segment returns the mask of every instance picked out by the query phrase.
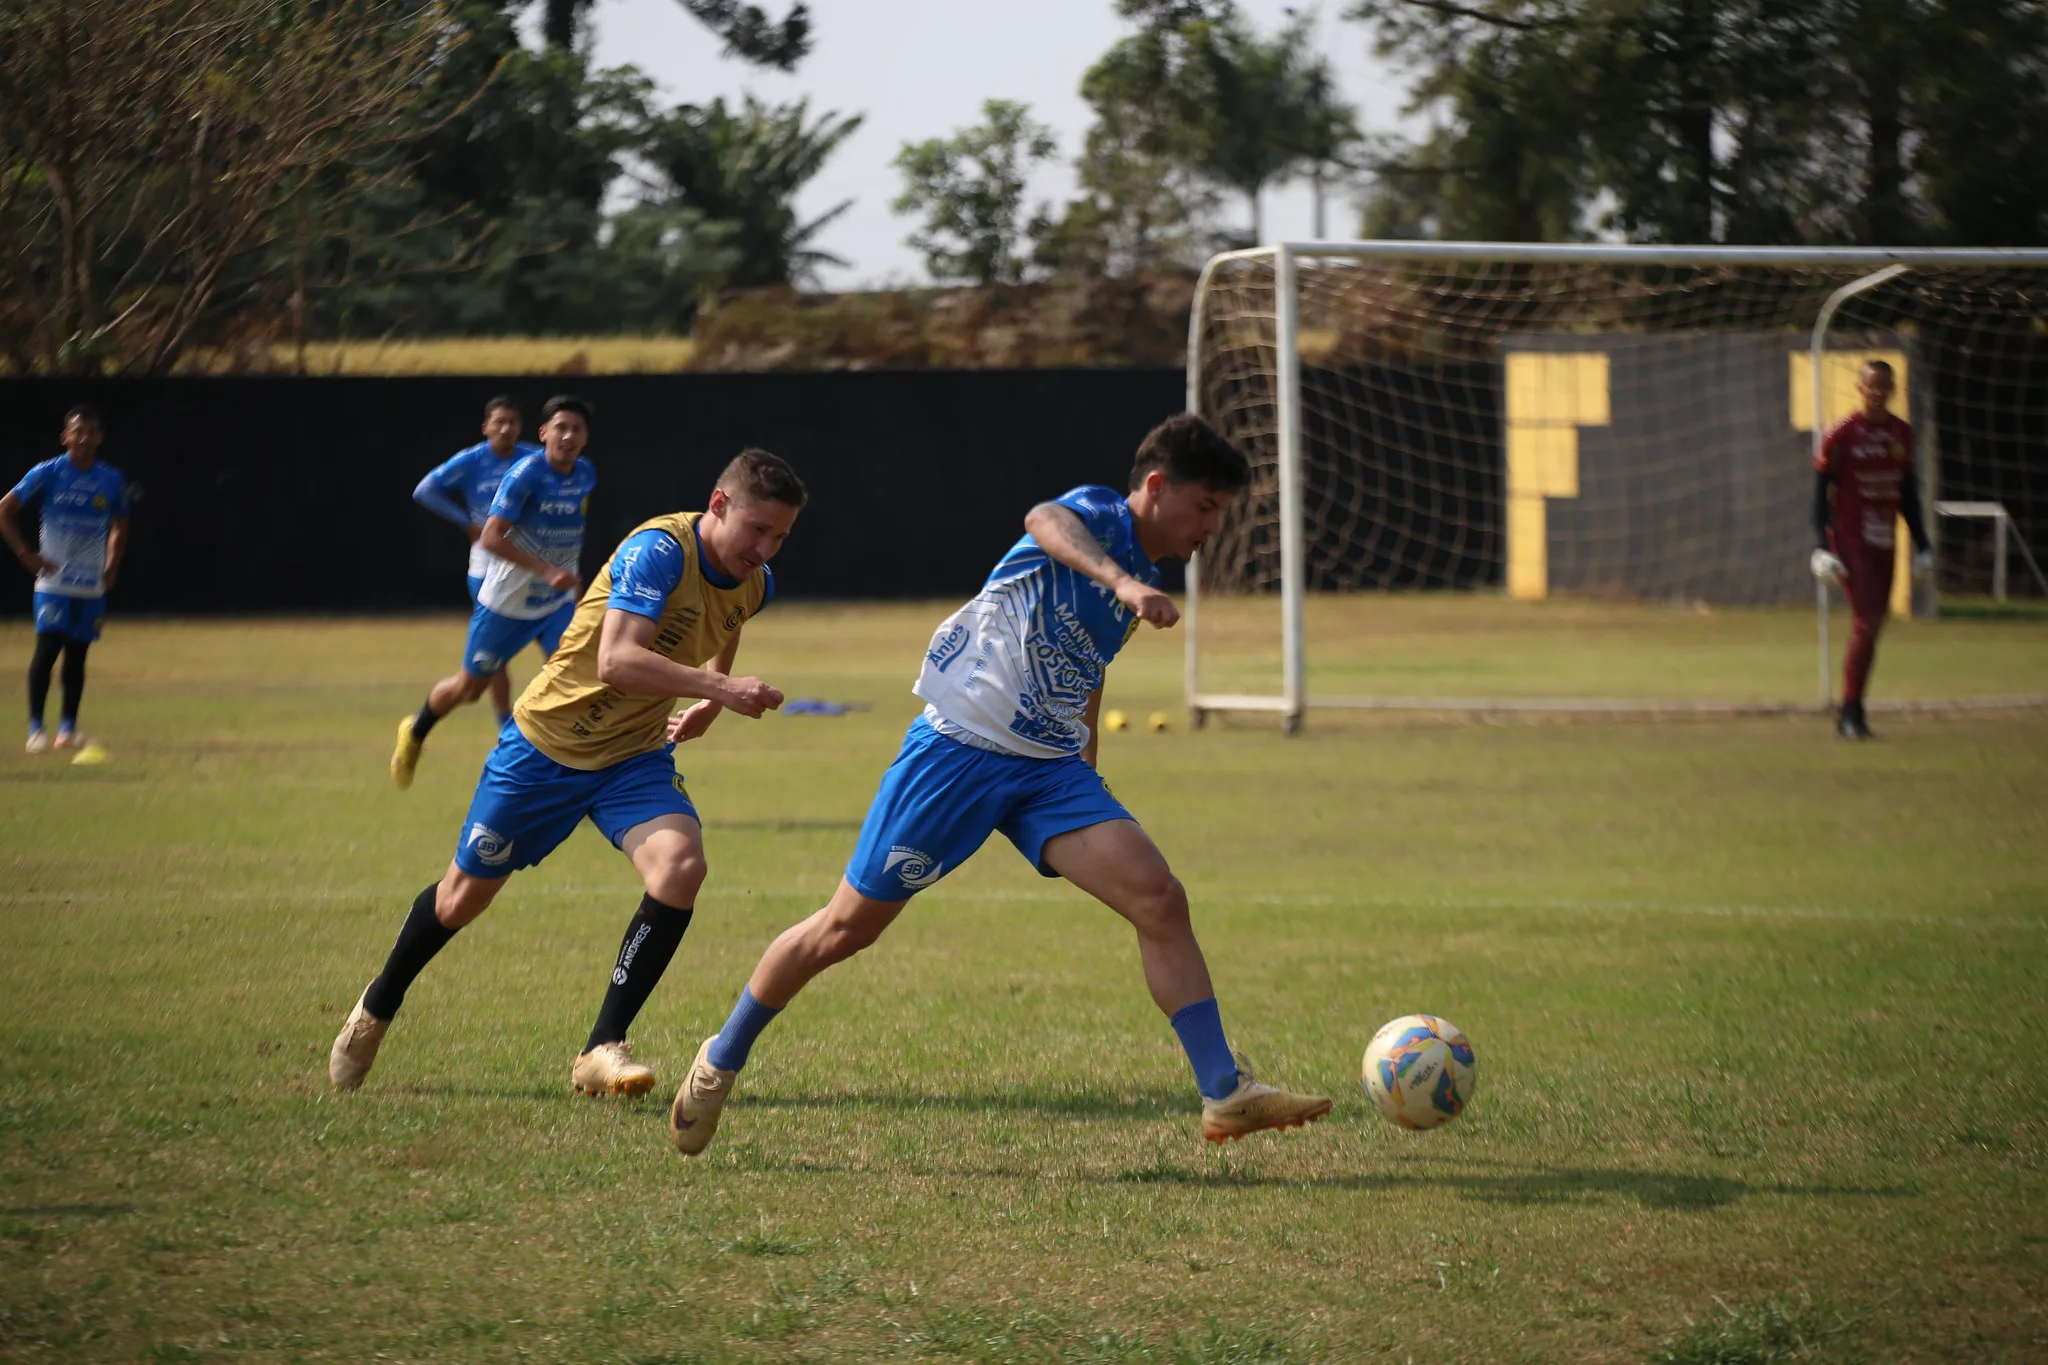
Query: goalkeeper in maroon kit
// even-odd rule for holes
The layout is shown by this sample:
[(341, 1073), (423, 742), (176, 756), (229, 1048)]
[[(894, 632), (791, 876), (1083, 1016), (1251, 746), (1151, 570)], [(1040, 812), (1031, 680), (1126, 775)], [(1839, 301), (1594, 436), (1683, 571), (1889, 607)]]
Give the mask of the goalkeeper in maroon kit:
[(1863, 696), (1890, 598), (1894, 575), (1896, 522), (1903, 516), (1915, 548), (1914, 573), (1926, 572), (1932, 562), (1914, 466), (1912, 428), (1887, 408), (1896, 383), (1891, 365), (1879, 359), (1864, 364), (1858, 382), (1863, 407), (1828, 430), (1816, 460), (1815, 527), (1820, 545), (1811, 558), (1814, 576), (1842, 583), (1855, 618), (1844, 662), (1843, 700), (1836, 731), (1844, 739), (1873, 739), (1865, 718)]

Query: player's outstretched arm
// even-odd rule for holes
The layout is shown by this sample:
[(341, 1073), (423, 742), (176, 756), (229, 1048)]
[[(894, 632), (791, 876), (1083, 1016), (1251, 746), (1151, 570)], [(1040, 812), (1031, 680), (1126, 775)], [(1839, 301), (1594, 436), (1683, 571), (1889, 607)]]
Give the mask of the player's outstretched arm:
[(411, 493), (414, 501), (431, 512), (462, 527), (475, 535), (466, 507), (456, 501), (449, 489), (438, 480), (438, 469), (424, 476)]
[(582, 585), (576, 574), (565, 568), (560, 568), (515, 544), (508, 536), (513, 523), (500, 516), (491, 515), (486, 522), (478, 541), (486, 551), (534, 573), (559, 591), (579, 594)]
[(755, 677), (733, 678), (709, 670), (680, 664), (651, 649), (658, 623), (651, 618), (615, 608), (607, 610), (600, 633), (597, 672), (600, 681), (629, 695), (705, 699), (752, 719), (782, 705), (783, 693)]
[[(670, 718), (667, 731), (669, 740), (674, 743), (684, 743), (702, 736), (724, 708), (718, 701), (703, 699)], [(723, 651), (705, 665), (704, 671), (729, 678), (736, 658), (741, 632), (737, 630)]]
[(1104, 552), (1079, 515), (1059, 503), (1047, 502), (1034, 507), (1025, 517), (1025, 530), (1050, 558), (1083, 574), (1109, 590), (1136, 615), (1156, 628), (1171, 627), (1180, 616), (1169, 595), (1134, 578)]

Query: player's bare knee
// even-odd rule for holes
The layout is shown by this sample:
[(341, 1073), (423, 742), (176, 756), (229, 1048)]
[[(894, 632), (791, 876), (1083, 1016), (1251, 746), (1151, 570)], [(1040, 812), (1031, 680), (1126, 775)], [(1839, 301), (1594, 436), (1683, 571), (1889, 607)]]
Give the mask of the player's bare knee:
[(691, 848), (667, 854), (643, 878), (648, 894), (665, 904), (681, 908), (692, 908), (708, 873), (708, 865), (701, 851)]
[(1183, 884), (1171, 873), (1162, 871), (1157, 877), (1149, 878), (1118, 907), (1140, 933), (1155, 936), (1185, 931), (1191, 922), (1189, 904)]
[(487, 909), (504, 879), (482, 879), (471, 876), (456, 868), (451, 868), (438, 887), (435, 902), (435, 917), (445, 928), (460, 929), (472, 921)]

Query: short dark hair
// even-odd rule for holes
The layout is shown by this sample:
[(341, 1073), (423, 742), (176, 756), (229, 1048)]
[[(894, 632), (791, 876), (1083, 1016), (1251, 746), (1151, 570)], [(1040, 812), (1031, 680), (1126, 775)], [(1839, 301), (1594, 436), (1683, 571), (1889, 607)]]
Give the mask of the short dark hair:
[(1882, 359), (1873, 358), (1865, 361), (1862, 368), (1868, 371), (1879, 371), (1888, 376), (1893, 375), (1893, 367), (1889, 362)]
[(717, 480), (716, 487), (730, 496), (748, 501), (777, 501), (801, 509), (807, 501), (807, 490), (793, 468), (782, 458), (763, 449), (747, 447), (729, 463)]
[(541, 412), (541, 420), (543, 424), (551, 420), (553, 416), (562, 411), (572, 412), (582, 417), (587, 425), (592, 419), (592, 408), (588, 401), (579, 396), (571, 394), (561, 394), (549, 398), (543, 406)]
[(96, 426), (104, 427), (104, 422), (98, 410), (93, 405), (81, 403), (73, 406), (66, 412), (62, 425), (67, 428), (73, 420), (81, 420), (89, 422)]
[(484, 415), (487, 421), (493, 413), (500, 409), (509, 409), (517, 415), (522, 411), (517, 400), (510, 395), (501, 393), (490, 398), (484, 406)]
[(1250, 484), (1250, 466), (1235, 446), (1202, 417), (1188, 412), (1167, 418), (1146, 435), (1138, 450), (1131, 470), (1129, 487), (1135, 489), (1154, 468), (1162, 471), (1170, 483), (1198, 484), (1215, 492), (1238, 492)]

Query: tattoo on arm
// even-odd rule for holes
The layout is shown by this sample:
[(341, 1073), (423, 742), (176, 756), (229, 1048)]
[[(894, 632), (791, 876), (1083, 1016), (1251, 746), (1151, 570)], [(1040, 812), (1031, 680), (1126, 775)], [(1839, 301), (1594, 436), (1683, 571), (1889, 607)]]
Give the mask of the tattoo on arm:
[[(1080, 516), (1065, 506), (1051, 502), (1041, 504), (1033, 511), (1046, 517), (1045, 533), (1074, 556), (1091, 576), (1118, 569), (1087, 528)], [(1049, 553), (1053, 547), (1045, 546)]]

